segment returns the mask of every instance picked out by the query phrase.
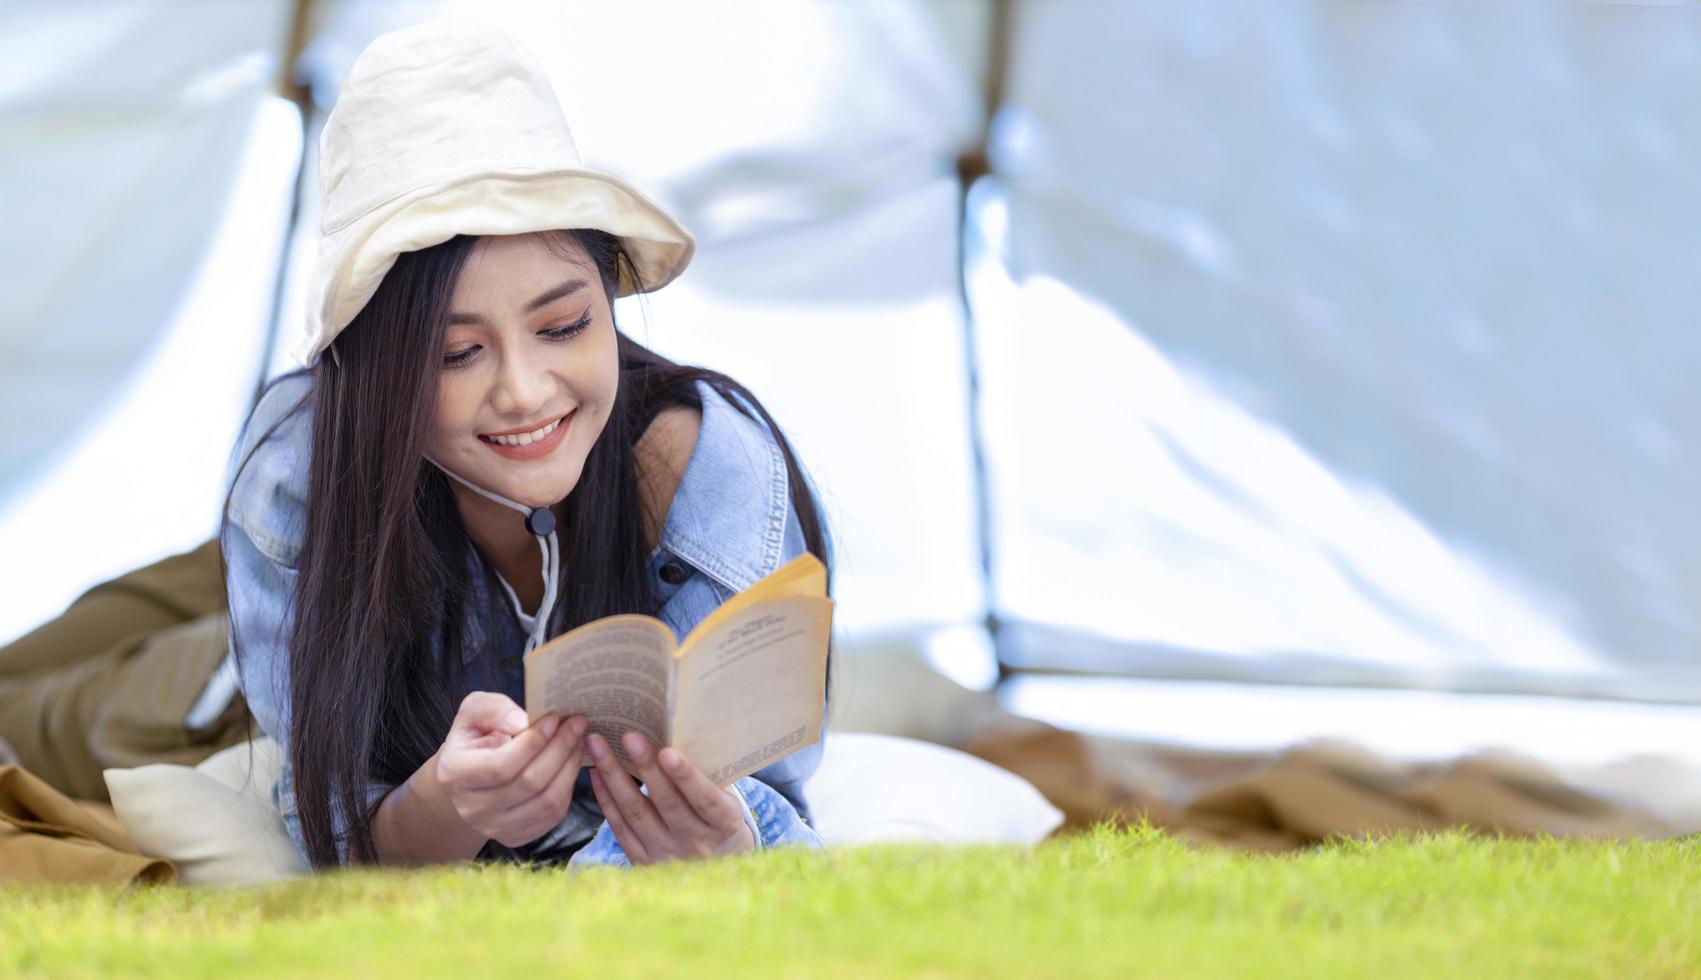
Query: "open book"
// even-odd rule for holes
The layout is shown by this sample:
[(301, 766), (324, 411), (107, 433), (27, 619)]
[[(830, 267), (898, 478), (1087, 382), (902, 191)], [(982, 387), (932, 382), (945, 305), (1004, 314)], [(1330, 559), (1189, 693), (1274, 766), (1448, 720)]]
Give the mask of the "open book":
[(719, 787), (759, 769), (819, 740), (825, 704), (826, 667), (833, 602), (826, 594), (826, 570), (818, 558), (805, 552), (722, 604), (676, 645), (672, 629), (656, 617), (638, 614), (614, 615), (577, 627), (527, 653), (524, 667), (526, 708), (532, 724), (549, 713), (564, 720), (575, 712), (588, 718), (589, 730), (601, 733), (629, 773), (638, 774), (620, 741), (625, 732), (636, 728), (655, 748), (672, 744)]

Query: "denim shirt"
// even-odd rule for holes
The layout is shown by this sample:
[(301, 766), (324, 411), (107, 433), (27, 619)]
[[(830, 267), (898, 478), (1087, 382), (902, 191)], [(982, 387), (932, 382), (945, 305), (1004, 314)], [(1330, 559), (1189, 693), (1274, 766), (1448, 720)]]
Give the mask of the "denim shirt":
[[(285, 750), (273, 797), (297, 851), (307, 860), (296, 804), (288, 737), (289, 713), (287, 641), (298, 559), (304, 539), (312, 424), (311, 375), (300, 373), (284, 377), (270, 387), (248, 420), (234, 460), (238, 465), (222, 540), (234, 643), (240, 640), (239, 675), (245, 699), (258, 727)], [(645, 572), (664, 604), (657, 615), (681, 639), (716, 607), (806, 550), (797, 513), (791, 501), (784, 456), (763, 423), (745, 415), (705, 382), (697, 381), (703, 412), (698, 437)], [(469, 596), (457, 628), (469, 690), (498, 690), (523, 706), (523, 637), (517, 615), (494, 572), (475, 547), (467, 547)], [(759, 850), (789, 844), (821, 848), (803, 786), (818, 767), (827, 731), (821, 740), (730, 784), (745, 803), (745, 819)], [(631, 865), (595, 800), (586, 767), (578, 774), (571, 806), (560, 824), (537, 840), (512, 851), (491, 840), (480, 856), (518, 857), (542, 863)], [(344, 819), (333, 809), (339, 863), (347, 862)], [(395, 783), (369, 782), (364, 803), (371, 804), (395, 787)], [(548, 634), (564, 632), (565, 603), (558, 603)], [(429, 653), (440, 662), (445, 648), (440, 633), (435, 635)]]

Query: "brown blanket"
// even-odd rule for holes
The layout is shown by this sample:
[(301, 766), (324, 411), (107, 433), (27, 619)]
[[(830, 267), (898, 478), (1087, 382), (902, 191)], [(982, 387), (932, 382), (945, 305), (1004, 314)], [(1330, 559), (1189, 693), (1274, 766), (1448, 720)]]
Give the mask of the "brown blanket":
[(1144, 819), (1193, 841), (1264, 850), (1292, 849), (1320, 842), (1334, 835), (1360, 836), (1461, 827), (1490, 834), (1667, 838), (1677, 831), (1644, 809), (1582, 792), (1536, 762), (1507, 754), (1484, 754), (1441, 763), (1405, 764), (1390, 762), (1343, 742), (1304, 745), (1271, 755), (1230, 755), (1148, 749), (1170, 778), (1168, 793), (1119, 775), (1107, 755), (1082, 735), (1041, 723), (1025, 720), (988, 728), (962, 742), (961, 749), (1025, 777), (1067, 815), (1059, 833), (1083, 829), (1101, 819), (1124, 825)]
[(19, 765), (0, 765), (0, 883), (81, 883), (105, 885), (171, 884), (177, 881), (177, 870), (171, 862), (142, 855), (107, 803), (71, 799)]

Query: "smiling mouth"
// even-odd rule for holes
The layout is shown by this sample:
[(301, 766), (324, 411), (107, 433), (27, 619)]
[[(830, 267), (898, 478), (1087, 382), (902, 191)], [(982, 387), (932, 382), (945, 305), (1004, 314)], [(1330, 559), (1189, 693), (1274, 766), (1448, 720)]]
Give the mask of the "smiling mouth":
[(552, 434), (572, 413), (570, 412), (535, 429), (520, 433), (493, 435), (480, 434), (478, 438), (488, 444), (515, 447), (520, 447), (544, 440)]

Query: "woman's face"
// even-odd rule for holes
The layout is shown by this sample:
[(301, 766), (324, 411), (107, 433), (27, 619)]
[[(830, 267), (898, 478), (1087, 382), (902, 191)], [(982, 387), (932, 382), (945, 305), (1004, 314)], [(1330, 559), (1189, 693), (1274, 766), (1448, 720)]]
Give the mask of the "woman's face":
[(482, 238), (471, 251), (452, 296), (429, 453), (435, 460), (468, 481), (531, 507), (550, 505), (566, 497), (578, 481), (585, 461), (609, 416), (617, 389), (618, 357), (612, 314), (595, 265), (571, 236), (557, 234), (554, 251), (541, 233)]

